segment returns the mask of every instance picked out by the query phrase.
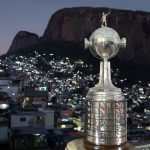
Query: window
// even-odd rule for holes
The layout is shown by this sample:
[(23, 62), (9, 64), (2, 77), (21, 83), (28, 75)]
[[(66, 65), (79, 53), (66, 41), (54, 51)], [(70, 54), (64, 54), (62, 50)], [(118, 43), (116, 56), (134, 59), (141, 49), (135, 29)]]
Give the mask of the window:
[(20, 121), (25, 122), (26, 121), (26, 117), (22, 117), (21, 116)]
[(43, 118), (41, 116), (37, 116), (37, 121), (39, 121)]

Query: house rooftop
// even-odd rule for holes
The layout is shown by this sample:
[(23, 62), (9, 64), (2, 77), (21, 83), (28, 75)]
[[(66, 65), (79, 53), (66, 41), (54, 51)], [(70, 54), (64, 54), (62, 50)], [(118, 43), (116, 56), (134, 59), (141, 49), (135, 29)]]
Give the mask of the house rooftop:
[(23, 111), (19, 112), (16, 112), (18, 113), (14, 115), (24, 116), (28, 115), (41, 116), (45, 116), (45, 113), (40, 111)]
[(48, 134), (48, 132), (45, 128), (37, 127), (16, 127), (12, 128), (12, 134), (23, 134), (21, 135), (28, 134)]

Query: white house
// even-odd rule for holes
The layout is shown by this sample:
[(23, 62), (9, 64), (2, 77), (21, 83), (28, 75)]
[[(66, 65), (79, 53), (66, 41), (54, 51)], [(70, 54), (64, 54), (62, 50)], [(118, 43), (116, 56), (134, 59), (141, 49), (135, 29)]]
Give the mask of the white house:
[(33, 111), (19, 112), (16, 114), (11, 114), (11, 128), (24, 127), (41, 127), (47, 129), (53, 129), (54, 127), (54, 111), (50, 110), (44, 110), (42, 111)]

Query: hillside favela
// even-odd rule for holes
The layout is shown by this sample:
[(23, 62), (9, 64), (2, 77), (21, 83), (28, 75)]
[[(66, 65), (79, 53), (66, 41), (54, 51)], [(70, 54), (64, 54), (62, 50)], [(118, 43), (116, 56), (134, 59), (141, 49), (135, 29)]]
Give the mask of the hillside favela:
[[(0, 149), (3, 150), (79, 150), (124, 150), (130, 149), (145, 150), (150, 150), (150, 49), (150, 12), (115, 9), (100, 7), (75, 7), (61, 9), (55, 12), (50, 18), (46, 28), (43, 32), (44, 33), (41, 37), (36, 34), (28, 31), (18, 31), (14, 37), (7, 53), (0, 56)], [(97, 85), (99, 81), (102, 82), (103, 72), (102, 65), (106, 63), (106, 60), (98, 59), (93, 56), (88, 48), (85, 50), (84, 45), (88, 43), (90, 47), (95, 42), (90, 43), (96, 36), (96, 32), (104, 32), (106, 30), (106, 34), (113, 31), (114, 35), (118, 33), (120, 37), (119, 49), (115, 54), (116, 56), (109, 60), (111, 64), (111, 68), (108, 72), (110, 71), (112, 84), (116, 87), (121, 89), (124, 100), (120, 101), (120, 104), (115, 111), (116, 116), (116, 111), (121, 112), (120, 105), (123, 105), (124, 113), (124, 120), (127, 120), (127, 125), (123, 129), (122, 124), (119, 130), (111, 128), (111, 132), (123, 133), (128, 137), (124, 142), (131, 146), (127, 149), (121, 139), (121, 142), (110, 141), (107, 139), (113, 135), (101, 133), (108, 127), (108, 120), (113, 120), (111, 115), (104, 118), (106, 125), (101, 130), (101, 115), (106, 113), (106, 110), (100, 106), (99, 124), (99, 129), (96, 125), (96, 119), (92, 123), (87, 119), (90, 113), (96, 118), (92, 113), (96, 111), (94, 104), (99, 101), (92, 97), (88, 91)], [(94, 123), (95, 126), (93, 132), (89, 132), (96, 138), (89, 138), (88, 132)], [(113, 106), (109, 106), (107, 102), (107, 112), (113, 113)], [(96, 131), (101, 132), (98, 141)], [(92, 146), (85, 146), (85, 149), (82, 148), (84, 144), (89, 145), (90, 141)], [(88, 107), (93, 110), (88, 113)], [(115, 147), (105, 148), (108, 146), (112, 145)], [(90, 40), (84, 42), (85, 38)], [(104, 89), (104, 93), (109, 91)], [(101, 105), (101, 101), (96, 104)], [(117, 138), (117, 134), (112, 136)], [(94, 100), (88, 100), (89, 97)], [(127, 107), (124, 105), (127, 101)], [(77, 139), (79, 148), (77, 146)], [(122, 41), (120, 40), (124, 36)], [(91, 125), (88, 127), (88, 123)], [(91, 141), (94, 140), (93, 144)]]

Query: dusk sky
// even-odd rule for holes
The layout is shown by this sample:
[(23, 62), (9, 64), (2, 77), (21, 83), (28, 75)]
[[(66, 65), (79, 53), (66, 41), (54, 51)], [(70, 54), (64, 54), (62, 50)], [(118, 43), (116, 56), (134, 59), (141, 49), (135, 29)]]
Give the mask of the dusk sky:
[(0, 54), (6, 53), (14, 37), (18, 31), (22, 30), (32, 32), (37, 34), (40, 36), (42, 36), (45, 29), (50, 18), (53, 13), (62, 8), (71, 7), (83, 6), (96, 7), (106, 7), (123, 9), (136, 10), (141, 10), (150, 12), (150, 0), (0, 0)]

